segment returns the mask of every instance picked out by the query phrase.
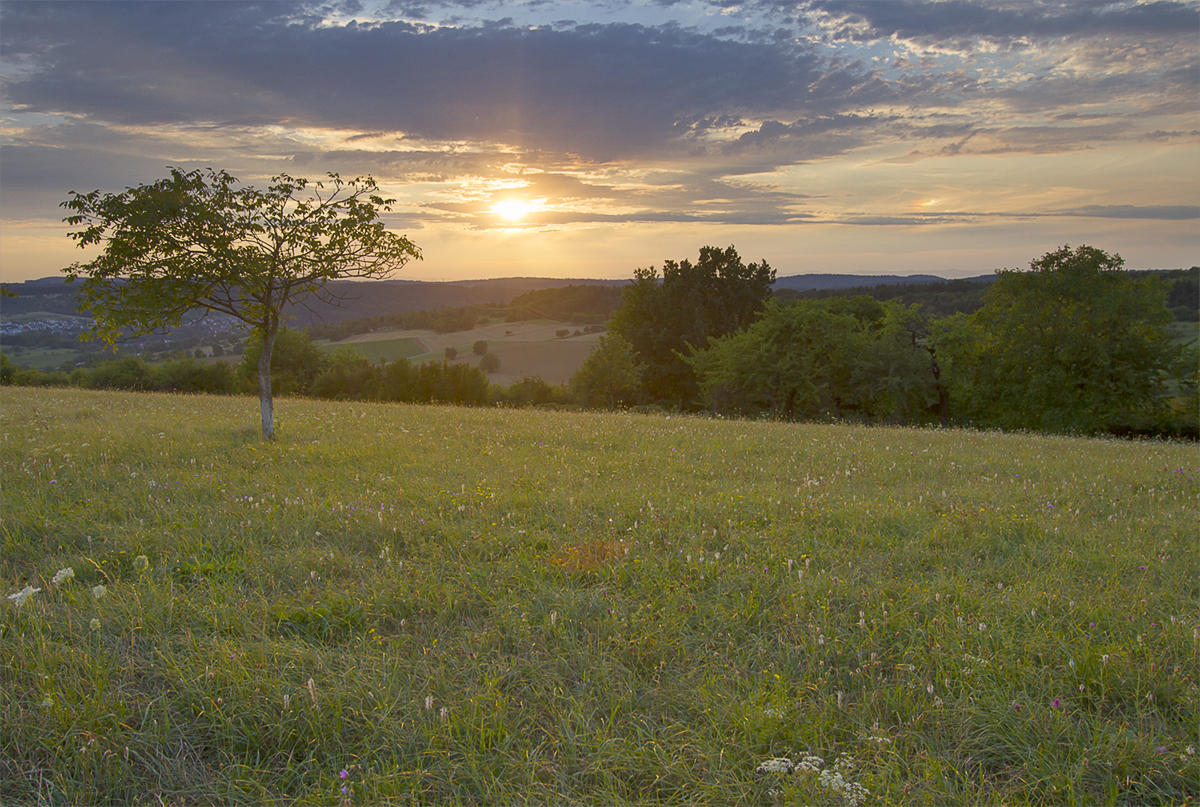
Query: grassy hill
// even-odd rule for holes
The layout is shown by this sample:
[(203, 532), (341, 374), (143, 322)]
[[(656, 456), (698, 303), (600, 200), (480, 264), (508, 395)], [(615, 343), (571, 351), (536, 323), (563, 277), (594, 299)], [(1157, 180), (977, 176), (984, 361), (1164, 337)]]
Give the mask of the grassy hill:
[(604, 414), (277, 401), (278, 441), (257, 442), (253, 401), (236, 398), (5, 388), (0, 439), (0, 577), (8, 599), (0, 602), (0, 804), (970, 804), (1190, 804), (1200, 798), (1200, 595), (1195, 446), (1032, 436)]

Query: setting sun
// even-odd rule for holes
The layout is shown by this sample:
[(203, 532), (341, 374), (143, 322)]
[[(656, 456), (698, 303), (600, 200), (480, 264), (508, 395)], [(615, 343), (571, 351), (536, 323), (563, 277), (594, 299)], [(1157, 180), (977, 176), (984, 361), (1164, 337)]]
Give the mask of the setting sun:
[(501, 217), (513, 222), (519, 221), (534, 209), (534, 205), (529, 202), (518, 199), (507, 199), (496, 203), (491, 206), (492, 211)]

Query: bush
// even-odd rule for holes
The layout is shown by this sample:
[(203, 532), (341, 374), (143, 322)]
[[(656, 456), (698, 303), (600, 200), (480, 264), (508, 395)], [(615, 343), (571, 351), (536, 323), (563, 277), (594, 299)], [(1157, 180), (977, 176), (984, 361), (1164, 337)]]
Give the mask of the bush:
[(479, 369), (486, 373), (492, 373), (498, 370), (501, 364), (499, 357), (492, 353), (485, 353), (481, 358), (479, 364)]
[(477, 340), (473, 346), (473, 352), (475, 355), (484, 356), (488, 351), (488, 343), (483, 340)]
[(446, 347), (444, 353), (445, 358), (448, 362), (454, 360), (457, 356), (457, 350), (453, 347)]

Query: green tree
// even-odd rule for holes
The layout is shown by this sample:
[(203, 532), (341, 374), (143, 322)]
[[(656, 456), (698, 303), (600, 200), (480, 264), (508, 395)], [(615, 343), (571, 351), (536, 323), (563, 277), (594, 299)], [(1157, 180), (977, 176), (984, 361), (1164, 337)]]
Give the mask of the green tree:
[(379, 218), (393, 200), (382, 199), (372, 177), (343, 180), (333, 173), (325, 183), (279, 175), (263, 191), (244, 185), (224, 171), (170, 169), (170, 177), (113, 194), (72, 192), (62, 206), (72, 212), (63, 220), (79, 229), (69, 234), (82, 248), (104, 245), (98, 258), (63, 269), (70, 283), (82, 278), (81, 308), (93, 314), (95, 334), (112, 343), (129, 334), (144, 334), (178, 326), (189, 311), (223, 312), (249, 325), (259, 338), (258, 386), (263, 438), (272, 439), (274, 432), (271, 362), (285, 307), (312, 296), (335, 304), (339, 298), (326, 287), (330, 280), (383, 277), (421, 255), (412, 241), (387, 231)]
[(1166, 415), (1169, 385), (1182, 377), (1182, 350), (1171, 345), (1169, 327), (1172, 317), (1165, 303), (1165, 290), (1156, 277), (1135, 278), (1123, 270), (1123, 258), (1089, 246), (1063, 247), (1032, 261), (1028, 271), (1000, 270), (983, 308), (969, 316), (944, 323), (939, 330), (940, 353), (949, 356), (953, 369), (952, 394), (959, 399), (956, 407), (981, 425), (1090, 433), (1139, 427)]
[(685, 358), (693, 349), (703, 349), (710, 339), (735, 332), (751, 324), (770, 296), (776, 273), (765, 262), (746, 265), (732, 246), (724, 250), (708, 246), (702, 248), (695, 265), (688, 260), (664, 262), (661, 280), (653, 267), (636, 270), (634, 280), (624, 291), (622, 307), (614, 314), (609, 327), (629, 343), (643, 368), (641, 383), (643, 397), (688, 408), (695, 403), (699, 392), (698, 381), (692, 367)]
[(501, 367), (501, 360), (495, 353), (485, 352), (480, 359), (479, 364), (479, 369), (484, 372), (490, 374), (496, 372)]
[(925, 419), (937, 398), (929, 353), (915, 344), (906, 325), (913, 309), (894, 303), (880, 303), (866, 296), (799, 301), (786, 305), (769, 302), (761, 318), (749, 328), (711, 341), (704, 351), (696, 351), (687, 359), (696, 371), (709, 406), (716, 411), (744, 414), (766, 413), (786, 419), (811, 419), (833, 417), (910, 422)]
[(476, 355), (482, 356), (488, 353), (488, 345), (486, 341), (482, 340), (477, 340), (473, 345), (473, 353)]
[(576, 400), (587, 406), (600, 406), (612, 408), (622, 403), (631, 403), (636, 401), (641, 383), (642, 369), (629, 342), (619, 334), (610, 332), (601, 336), (596, 346), (589, 353), (580, 367), (572, 376), (569, 382), (569, 389)]

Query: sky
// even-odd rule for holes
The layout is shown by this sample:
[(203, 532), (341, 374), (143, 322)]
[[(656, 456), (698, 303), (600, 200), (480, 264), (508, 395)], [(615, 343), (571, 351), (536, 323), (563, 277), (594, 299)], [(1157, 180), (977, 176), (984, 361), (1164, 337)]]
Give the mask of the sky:
[(395, 202), (385, 224), (415, 242), (424, 255), (397, 275), (414, 280), (462, 280), (492, 277), (631, 278), (635, 269), (698, 256), (701, 246), (735, 246), (746, 261), (766, 260), (780, 276), (810, 273), (915, 274), (966, 277), (1022, 266), (1058, 246), (1087, 244), (1124, 256), (1128, 268), (1177, 268), (1200, 264), (1200, 3), (1196, 0), (801, 0), (612, 2), (284, 2), (69, 2), (0, 1), (0, 279), (9, 282), (48, 276), (93, 254), (75, 248), (59, 206), (71, 191), (115, 192), (168, 176), (168, 167), (224, 169), (248, 185), (264, 188), (274, 177), (372, 176)]

